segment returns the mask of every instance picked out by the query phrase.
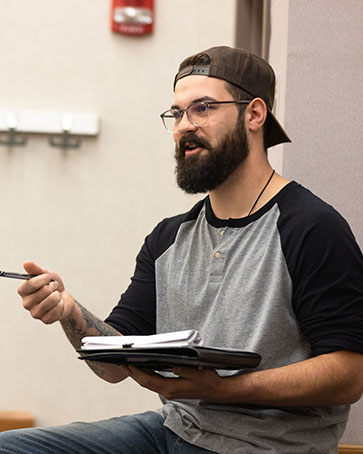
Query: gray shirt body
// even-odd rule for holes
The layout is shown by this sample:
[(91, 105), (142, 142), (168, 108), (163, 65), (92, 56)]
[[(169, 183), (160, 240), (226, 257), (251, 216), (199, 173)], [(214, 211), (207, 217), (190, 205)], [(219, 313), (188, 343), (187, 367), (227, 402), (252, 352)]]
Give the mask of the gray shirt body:
[[(349, 299), (354, 300), (354, 310), (362, 312), (363, 291), (362, 284), (354, 284), (354, 296), (347, 282), (358, 280), (363, 270), (362, 256), (346, 223), (332, 208), (295, 183), (291, 183), (263, 208), (247, 219), (222, 221), (214, 217), (208, 198), (192, 214), (179, 218), (173, 234), (161, 250), (152, 244), (159, 244), (169, 220), (164, 220), (147, 239), (140, 255), (134, 285), (146, 284), (151, 258), (154, 264), (155, 332), (159, 333), (189, 329), (199, 330), (205, 345), (256, 352), (263, 357), (257, 369), (239, 371), (245, 373), (280, 367), (301, 361), (316, 355), (343, 349), (359, 351), (362, 347), (346, 329), (352, 314), (352, 304)], [(231, 405), (193, 400), (180, 400), (166, 401), (162, 398), (164, 404), (161, 410), (167, 427), (189, 442), (217, 453), (320, 453), (336, 453), (338, 441), (344, 431), (350, 406), (320, 407), (276, 407), (236, 403)], [(332, 262), (343, 255), (333, 249), (338, 238), (349, 262), (347, 271), (349, 278), (341, 281), (333, 273), (343, 265), (330, 267)], [(124, 308), (129, 306), (126, 291)], [(229, 375), (230, 371), (218, 371), (222, 375)], [(330, 277), (325, 279), (324, 265)], [(113, 324), (123, 332), (122, 325)], [(327, 228), (337, 232), (331, 235)], [(344, 297), (344, 284), (348, 289)], [(344, 309), (342, 299), (347, 301)]]

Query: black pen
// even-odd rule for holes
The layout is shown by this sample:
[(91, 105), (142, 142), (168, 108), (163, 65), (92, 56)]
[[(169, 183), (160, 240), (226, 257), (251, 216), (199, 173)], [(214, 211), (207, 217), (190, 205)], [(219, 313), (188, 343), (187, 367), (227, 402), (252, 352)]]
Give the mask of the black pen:
[[(0, 271), (0, 277), (4, 277), (11, 278), (15, 279), (28, 280), (32, 278), (37, 276), (38, 275), (28, 274), (16, 273), (14, 272)], [(55, 279), (51, 279), (51, 282), (55, 281), (53, 280)]]

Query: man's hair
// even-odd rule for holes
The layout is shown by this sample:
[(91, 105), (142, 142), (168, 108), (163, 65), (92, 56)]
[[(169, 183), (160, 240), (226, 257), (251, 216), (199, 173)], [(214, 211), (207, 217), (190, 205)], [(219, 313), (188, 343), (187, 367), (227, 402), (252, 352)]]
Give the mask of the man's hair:
[[(232, 96), (235, 101), (244, 100), (252, 100), (253, 98), (251, 95), (241, 88), (229, 82), (225, 81), (225, 87)], [(237, 105), (238, 109), (238, 121), (244, 121), (244, 114), (247, 106), (248, 105), (244, 104)], [(269, 116), (266, 116), (265, 122), (263, 126), (264, 140), (264, 148), (267, 153), (267, 148), (265, 142), (265, 132), (268, 127)]]

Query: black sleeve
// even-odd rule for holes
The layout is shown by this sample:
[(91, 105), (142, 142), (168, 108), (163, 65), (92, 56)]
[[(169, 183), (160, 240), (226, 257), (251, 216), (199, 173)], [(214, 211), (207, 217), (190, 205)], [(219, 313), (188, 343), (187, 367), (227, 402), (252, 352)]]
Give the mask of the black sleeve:
[(292, 222), (285, 219), (285, 224), (283, 239), (283, 247), (293, 285), (293, 308), (304, 334), (310, 342), (313, 356), (340, 350), (346, 350), (363, 353), (363, 257), (358, 245), (346, 221), (331, 207), (318, 200), (310, 198), (308, 207), (298, 214), (299, 204), (294, 207), (296, 221)]
[(105, 321), (124, 335), (147, 335), (156, 333), (156, 285), (155, 262), (169, 247), (174, 241), (181, 223), (196, 218), (203, 205), (203, 200), (197, 203), (190, 211), (161, 221), (147, 237), (137, 257), (135, 271), (130, 284), (126, 292), (122, 294), (117, 306), (112, 311)]
[(155, 333), (156, 304), (155, 283), (155, 271), (154, 260), (150, 248), (150, 241), (152, 241), (152, 233), (146, 239), (136, 259), (136, 267), (130, 284), (126, 291), (122, 294), (118, 304), (112, 311), (105, 321), (124, 335), (146, 335)]

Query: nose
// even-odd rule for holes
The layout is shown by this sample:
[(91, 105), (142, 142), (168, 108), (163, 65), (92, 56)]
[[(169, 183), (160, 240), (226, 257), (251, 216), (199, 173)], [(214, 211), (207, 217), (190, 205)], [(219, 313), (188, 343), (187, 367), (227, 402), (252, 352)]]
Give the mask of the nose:
[(195, 132), (198, 128), (198, 126), (194, 125), (189, 119), (187, 113), (185, 112), (180, 121), (180, 122), (175, 125), (174, 135), (175, 134), (184, 134), (190, 131), (191, 131)]

